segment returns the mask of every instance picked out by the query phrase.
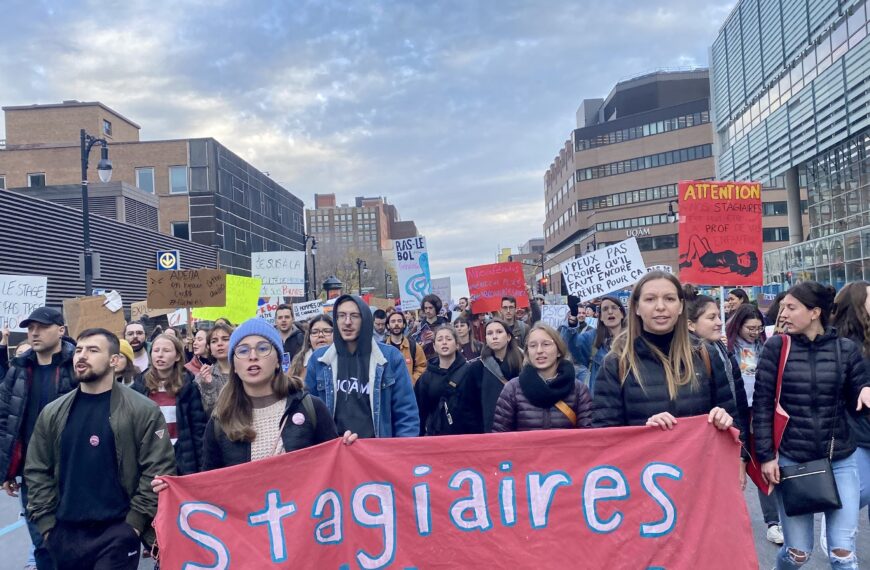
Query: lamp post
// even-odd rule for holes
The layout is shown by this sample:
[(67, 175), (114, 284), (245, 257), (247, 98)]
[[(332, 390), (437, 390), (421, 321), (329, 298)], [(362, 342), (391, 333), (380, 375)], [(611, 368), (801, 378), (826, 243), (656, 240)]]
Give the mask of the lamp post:
[(385, 268), (385, 298), (390, 298), (389, 288), (391, 281), (391, 276), (387, 270)]
[(367, 268), (366, 261), (360, 258), (356, 258), (356, 263), (358, 270), (358, 275), (359, 295), (362, 296), (362, 271)]
[[(317, 244), (315, 236), (303, 234), (306, 253), (304, 260), (305, 265), (304, 269), (305, 275), (305, 300), (308, 302), (312, 287), (314, 289), (313, 294), (315, 298), (317, 297), (316, 290), (317, 283), (316, 272), (316, 256)], [(308, 266), (308, 257), (307, 253), (309, 249), (309, 242), (310, 246), (313, 273), (312, 277), (312, 281), (309, 281)], [(313, 287), (308, 286), (313, 283)]]
[(677, 220), (677, 214), (674, 208), (674, 204), (678, 206), (678, 201), (670, 201), (668, 204), (668, 210), (667, 219), (669, 223), (675, 223)]
[(592, 241), (588, 243), (587, 244), (586, 249), (586, 253), (589, 253), (594, 251), (597, 250), (597, 242), (595, 236), (593, 236)]
[(318, 284), (316, 269), (316, 262), (317, 244), (315, 236), (310, 236), (312, 241), (311, 250), (312, 268), (313, 290), (313, 294), (314, 300), (319, 299), (319, 292), (317, 288)]
[(95, 144), (100, 143), (101, 147), (101, 158), (97, 167), (99, 178), (103, 183), (107, 183), (111, 180), (112, 172), (112, 164), (108, 157), (108, 144), (106, 140), (90, 135), (82, 128), (80, 134), (81, 166), (82, 177), (81, 181), (82, 203), (83, 234), (84, 266), (84, 280), (85, 296), (91, 296), (93, 291), (93, 266), (92, 259), (93, 255), (90, 242), (89, 209), (88, 180), (88, 165), (90, 151)]

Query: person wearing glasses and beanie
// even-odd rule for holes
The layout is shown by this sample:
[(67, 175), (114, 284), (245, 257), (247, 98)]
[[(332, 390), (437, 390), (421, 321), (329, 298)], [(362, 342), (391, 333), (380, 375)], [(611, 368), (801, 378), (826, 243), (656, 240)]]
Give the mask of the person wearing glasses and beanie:
[(351, 295), (341, 295), (334, 304), (334, 345), (314, 351), (307, 368), (305, 383), (312, 394), (324, 400), (340, 432), (350, 431), (362, 437), (412, 437), (420, 435), (419, 414), (410, 376), (403, 355), (395, 348), (373, 340), (373, 319), (370, 309), (361, 298)]

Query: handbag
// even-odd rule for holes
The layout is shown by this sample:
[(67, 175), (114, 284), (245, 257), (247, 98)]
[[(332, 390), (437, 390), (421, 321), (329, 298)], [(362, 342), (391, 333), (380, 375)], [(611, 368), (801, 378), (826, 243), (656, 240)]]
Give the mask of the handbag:
[(838, 379), (836, 392), (838, 396), (832, 420), (832, 431), (830, 440), (828, 457), (798, 464), (780, 467), (780, 481), (779, 488), (785, 512), (789, 517), (840, 509), (842, 505), (832, 467), (837, 419), (840, 409), (840, 395), (842, 376), (839, 339), (836, 339), (836, 348)]
[[(788, 414), (781, 405), (780, 401), (784, 369), (790, 354), (791, 338), (788, 334), (780, 335), (782, 342), (777, 374), (773, 423), (773, 441), (774, 453), (778, 452), (789, 418)], [(752, 427), (752, 422), (750, 419), (750, 428), (748, 440), (749, 446), (750, 461), (747, 465), (747, 474), (756, 485), (760, 489), (769, 495), (773, 492), (774, 486), (766, 481), (761, 470), (761, 463), (757, 457), (755, 437)]]

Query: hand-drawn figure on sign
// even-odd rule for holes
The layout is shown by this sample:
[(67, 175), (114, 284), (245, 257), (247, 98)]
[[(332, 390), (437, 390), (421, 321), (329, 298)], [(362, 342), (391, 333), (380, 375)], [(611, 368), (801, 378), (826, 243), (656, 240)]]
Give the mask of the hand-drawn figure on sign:
[(431, 279), (428, 262), (428, 253), (422, 253), (419, 257), (419, 264), (422, 272), (411, 277), (407, 282), (405, 287), (407, 293), (417, 299), (421, 303), (424, 296), (431, 294)]
[(688, 252), (680, 255), (680, 268), (686, 268), (693, 267), (693, 264), (698, 263), (701, 270), (719, 273), (737, 273), (741, 275), (751, 275), (758, 269), (758, 259), (755, 252), (738, 253), (731, 250), (716, 252), (712, 251), (707, 238), (703, 238), (696, 235), (691, 235)]

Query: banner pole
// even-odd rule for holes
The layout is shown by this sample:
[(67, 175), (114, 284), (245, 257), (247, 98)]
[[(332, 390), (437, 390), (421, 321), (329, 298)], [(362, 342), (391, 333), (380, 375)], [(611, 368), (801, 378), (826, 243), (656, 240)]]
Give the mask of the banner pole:
[(723, 330), (723, 336), (724, 334), (724, 329), (726, 320), (725, 311), (725, 287), (720, 285), (720, 317), (722, 322)]

